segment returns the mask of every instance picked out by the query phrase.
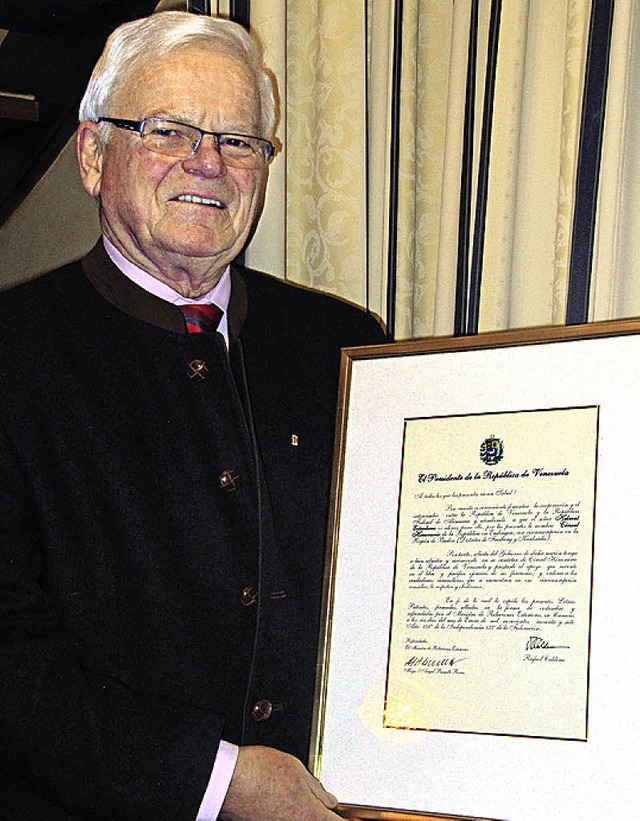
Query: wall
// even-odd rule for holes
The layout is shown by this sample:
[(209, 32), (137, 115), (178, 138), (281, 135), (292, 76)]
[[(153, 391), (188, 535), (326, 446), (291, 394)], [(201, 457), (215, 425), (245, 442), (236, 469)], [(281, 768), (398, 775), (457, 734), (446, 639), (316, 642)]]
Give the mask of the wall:
[(90, 249), (100, 234), (96, 204), (84, 191), (81, 186), (75, 153), (75, 137), (66, 146), (47, 172), (23, 202), (0, 228), (0, 289), (4, 289), (77, 258)]

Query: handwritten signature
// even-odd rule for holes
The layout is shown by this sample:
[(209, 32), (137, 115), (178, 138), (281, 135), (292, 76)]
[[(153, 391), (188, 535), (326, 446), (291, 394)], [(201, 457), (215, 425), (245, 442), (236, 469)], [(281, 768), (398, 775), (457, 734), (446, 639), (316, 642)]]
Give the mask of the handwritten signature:
[(530, 650), (547, 649), (570, 649), (569, 646), (557, 645), (553, 645), (551, 644), (541, 637), (537, 636), (530, 636), (527, 641), (525, 646), (525, 650), (530, 651)]
[(469, 657), (462, 657), (458, 658), (451, 656), (452, 657), (435, 658), (427, 656), (413, 656), (405, 662), (405, 669), (428, 668), (448, 667), (452, 668), (456, 667), (463, 662)]

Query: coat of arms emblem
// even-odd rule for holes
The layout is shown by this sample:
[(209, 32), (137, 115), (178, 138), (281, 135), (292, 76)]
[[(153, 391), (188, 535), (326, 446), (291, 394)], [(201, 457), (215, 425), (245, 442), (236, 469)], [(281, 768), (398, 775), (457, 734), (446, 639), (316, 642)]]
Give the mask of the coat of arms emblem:
[(495, 465), (502, 459), (504, 450), (503, 444), (502, 440), (495, 436), (490, 436), (481, 443), (480, 450), (480, 459), (487, 465)]

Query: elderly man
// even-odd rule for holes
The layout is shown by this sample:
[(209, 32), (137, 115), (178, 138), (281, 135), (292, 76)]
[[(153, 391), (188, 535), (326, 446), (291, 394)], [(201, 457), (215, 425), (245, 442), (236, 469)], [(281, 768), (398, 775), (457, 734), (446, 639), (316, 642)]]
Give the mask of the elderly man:
[(88, 257), (7, 293), (0, 299), (0, 614), (1, 818), (40, 821), (193, 821), (197, 819), (332, 819), (335, 801), (305, 769), (313, 705), (315, 659), (340, 346), (382, 341), (378, 323), (357, 308), (232, 264), (252, 229), (272, 148), (275, 95), (253, 39), (233, 23), (168, 11), (121, 27), (109, 40), (82, 101), (77, 151), (84, 188), (99, 204), (103, 238)]

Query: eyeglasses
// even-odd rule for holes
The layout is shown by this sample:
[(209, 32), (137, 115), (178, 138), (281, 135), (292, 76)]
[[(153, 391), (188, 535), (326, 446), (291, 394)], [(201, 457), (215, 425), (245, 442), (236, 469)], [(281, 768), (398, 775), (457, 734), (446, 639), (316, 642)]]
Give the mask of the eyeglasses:
[(204, 136), (209, 134), (214, 138), (216, 150), (226, 165), (233, 167), (258, 170), (270, 161), (274, 153), (274, 145), (269, 141), (258, 137), (240, 134), (207, 131), (191, 125), (175, 121), (152, 117), (137, 121), (106, 117), (101, 117), (96, 121), (110, 123), (117, 127), (139, 133), (145, 148), (151, 151), (176, 158), (186, 159), (195, 154)]

